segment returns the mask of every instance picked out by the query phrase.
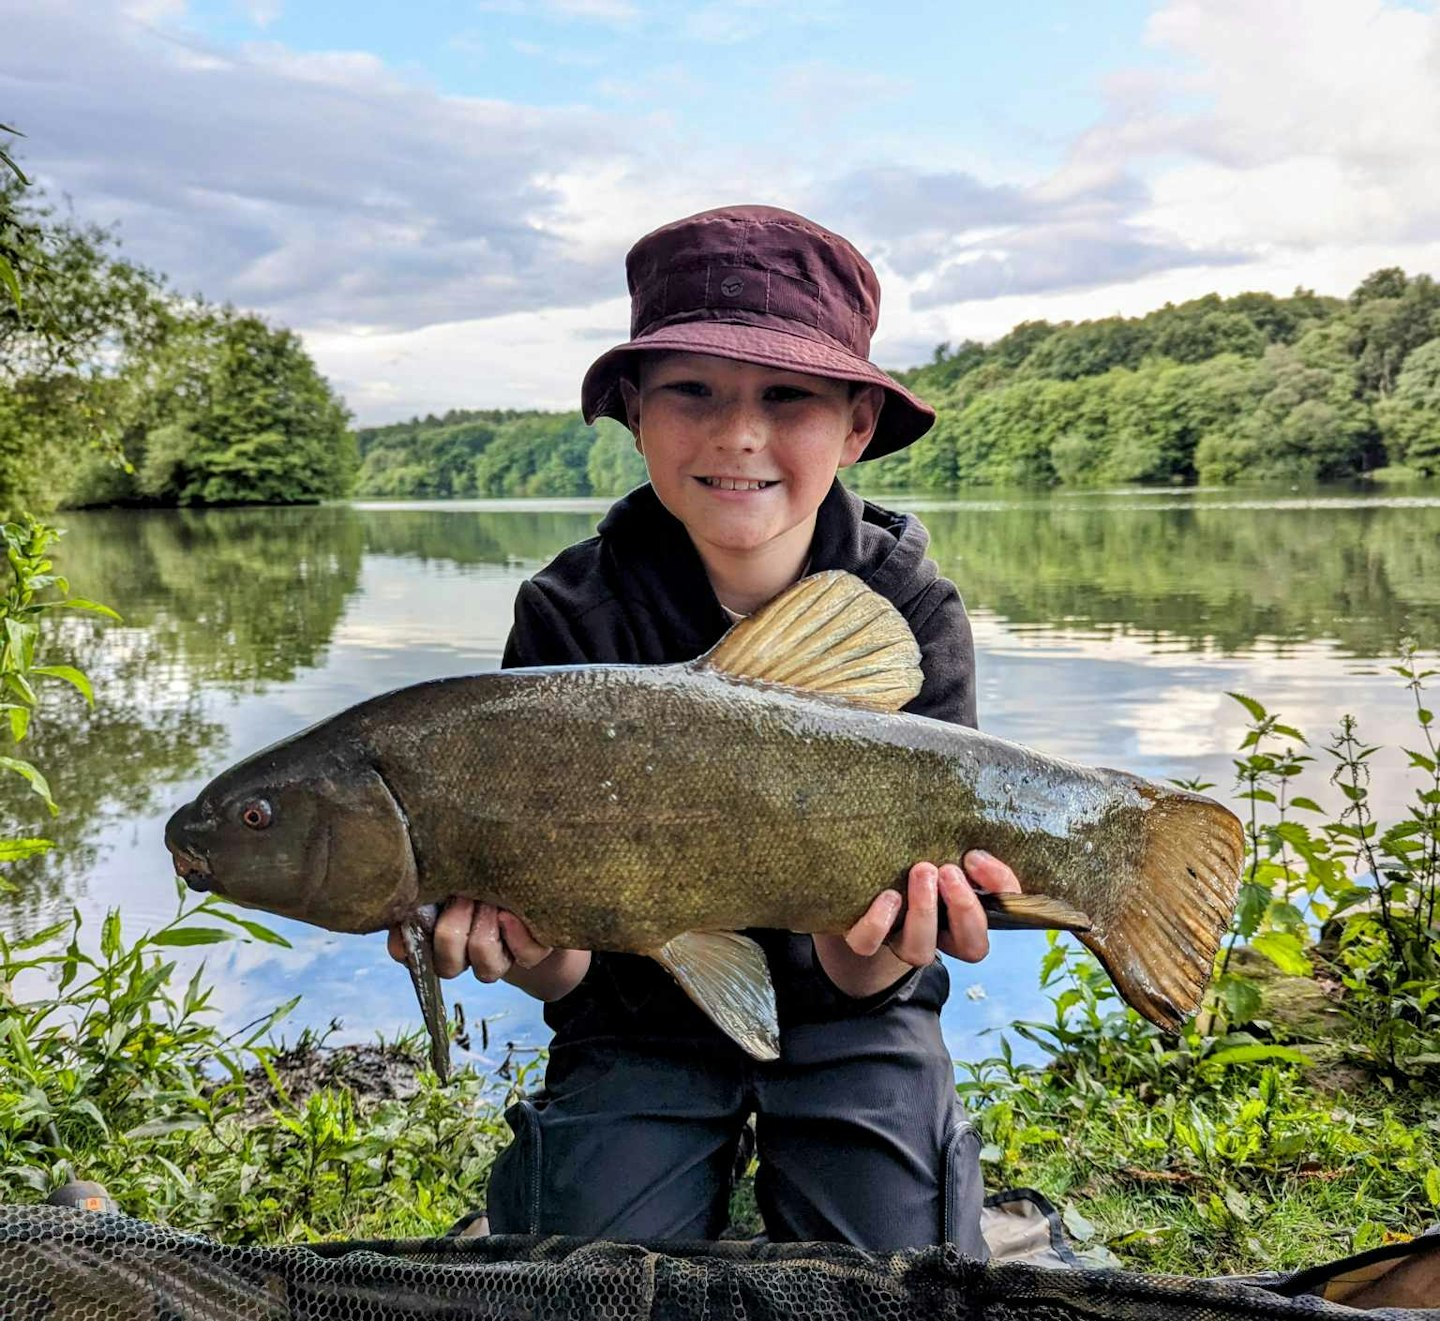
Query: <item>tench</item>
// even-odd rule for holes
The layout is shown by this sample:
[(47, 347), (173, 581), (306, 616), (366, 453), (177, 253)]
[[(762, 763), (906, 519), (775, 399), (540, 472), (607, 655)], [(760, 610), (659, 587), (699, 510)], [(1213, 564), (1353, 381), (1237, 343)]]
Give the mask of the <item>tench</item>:
[(515, 911), (548, 946), (643, 953), (660, 961), (720, 1028), (760, 1060), (779, 1054), (773, 990), (763, 954), (743, 928), (843, 934), (885, 887), (900, 887), (914, 861), (953, 862), (979, 847), (1010, 864), (1026, 893), (982, 896), (992, 925), (1071, 928), (1095, 952), (1127, 1002), (1168, 1030), (1197, 1010), (1237, 896), (1244, 844), (1240, 821), (1214, 800), (1113, 770), (1085, 768), (967, 728), (898, 711), (921, 690), (920, 650), (900, 612), (850, 574), (829, 571), (806, 578), (731, 630), (708, 654), (690, 663), (658, 666), (593, 665), (509, 670), (417, 684), (363, 702), (229, 768), (169, 820), (165, 836), (179, 874), (191, 887), (336, 931), (371, 932), (402, 924), (438, 1073), (448, 1066), (446, 1023), (423, 917), (448, 895), (463, 894)]

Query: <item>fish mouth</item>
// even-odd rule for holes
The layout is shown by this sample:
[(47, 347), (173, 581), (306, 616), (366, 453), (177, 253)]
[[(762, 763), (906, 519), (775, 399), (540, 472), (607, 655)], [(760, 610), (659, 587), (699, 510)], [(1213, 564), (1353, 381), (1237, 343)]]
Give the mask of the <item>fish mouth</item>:
[(172, 855), (176, 874), (192, 892), (205, 893), (214, 889), (214, 875), (210, 868), (208, 861), (173, 843), (167, 841), (167, 846)]

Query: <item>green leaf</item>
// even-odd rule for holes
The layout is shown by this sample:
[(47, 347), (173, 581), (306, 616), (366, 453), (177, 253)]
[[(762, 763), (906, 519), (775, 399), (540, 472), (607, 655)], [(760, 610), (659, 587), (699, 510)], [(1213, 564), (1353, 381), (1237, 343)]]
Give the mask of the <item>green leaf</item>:
[(30, 763), (6, 756), (0, 756), (0, 769), (8, 769), (19, 775), (29, 783), (32, 789), (45, 803), (52, 815), (58, 815), (59, 809), (51, 795), (48, 783), (42, 774)]
[(13, 862), (43, 853), (53, 847), (53, 841), (43, 838), (34, 837), (30, 838), (0, 840), (0, 863)]
[(1271, 1044), (1257, 1043), (1221, 1049), (1206, 1057), (1206, 1063), (1222, 1066), (1267, 1061), (1279, 1061), (1307, 1065), (1311, 1063), (1310, 1058), (1295, 1048)]
[(66, 665), (32, 666), (30, 673), (60, 679), (71, 684), (84, 696), (88, 704), (93, 707), (94, 703), (93, 689), (87, 676), (76, 668)]
[(28, 707), (21, 705), (8, 705), (8, 718), (13, 742), (19, 743), (24, 740), (27, 731), (31, 713)]
[(1242, 705), (1255, 721), (1265, 720), (1267, 714), (1266, 709), (1256, 700), (1242, 694), (1234, 692), (1227, 692), (1228, 696)]
[(23, 309), (23, 296), (20, 284), (12, 265), (6, 256), (0, 253), (0, 282), (9, 293), (16, 310)]
[(287, 949), (292, 947), (289, 941), (278, 933), (257, 922), (245, 919), (217, 908), (211, 908), (206, 910), (211, 915), (239, 927), (255, 938), (263, 942), (280, 946)]
[(162, 946), (194, 946), (220, 943), (234, 939), (230, 932), (221, 929), (201, 927), (186, 927), (182, 926), (160, 932), (148, 938), (147, 943)]
[(94, 612), (110, 618), (118, 622), (123, 622), (122, 617), (109, 606), (82, 597), (70, 597), (63, 601), (55, 603), (60, 606)]
[(102, 925), (101, 942), (101, 952), (103, 957), (108, 960), (113, 958), (120, 948), (121, 928), (119, 910), (111, 910), (106, 916)]
[(1261, 995), (1257, 985), (1247, 979), (1230, 974), (1220, 988), (1220, 998), (1232, 1023), (1241, 1024), (1250, 1022), (1261, 1007)]
[(1250, 942), (1251, 948), (1265, 957), (1284, 973), (1294, 976), (1307, 976), (1313, 969), (1298, 936), (1291, 932), (1269, 931), (1254, 936)]
[(1290, 804), (1292, 807), (1315, 812), (1322, 812), (1323, 808), (1311, 798), (1303, 796), (1296, 796), (1290, 799)]
[(11, 947), (14, 952), (27, 951), (51, 942), (67, 930), (70, 925), (69, 920), (62, 920), (37, 932), (22, 940), (15, 942)]
[(1424, 1190), (1432, 1206), (1440, 1208), (1440, 1168), (1430, 1167), (1424, 1177)]

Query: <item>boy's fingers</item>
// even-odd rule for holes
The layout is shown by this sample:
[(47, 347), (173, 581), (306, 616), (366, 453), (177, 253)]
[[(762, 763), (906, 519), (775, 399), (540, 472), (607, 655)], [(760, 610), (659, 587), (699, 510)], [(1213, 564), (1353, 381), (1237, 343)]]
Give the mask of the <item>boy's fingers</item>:
[(493, 905), (481, 903), (476, 906), (469, 932), (468, 959), (477, 979), (488, 984), (501, 979), (510, 969), (513, 959), (502, 938), (499, 922), (499, 910)]
[(467, 962), (466, 951), (475, 901), (464, 897), (452, 897), (440, 912), (433, 933), (434, 966), (438, 975), (447, 978), (457, 976), (465, 967)]
[(845, 933), (845, 942), (855, 954), (868, 957), (877, 953), (888, 936), (903, 902), (900, 892), (889, 888), (876, 897), (860, 920)]
[(553, 952), (552, 948), (542, 945), (536, 940), (523, 920), (512, 912), (501, 910), (498, 914), (500, 934), (515, 964), (526, 969), (535, 967)]
[(964, 870), (969, 879), (985, 891), (992, 893), (1018, 893), (1021, 889), (1020, 883), (1009, 866), (984, 850), (971, 850), (965, 854), (962, 860)]
[(911, 867), (908, 880), (908, 906), (905, 920), (899, 939), (890, 946), (893, 953), (903, 961), (917, 967), (925, 966), (934, 961), (936, 950), (938, 898), (938, 871), (932, 863), (920, 862)]
[(940, 869), (938, 882), (940, 895), (946, 907), (949, 930), (939, 945), (947, 953), (966, 962), (980, 962), (989, 952), (988, 922), (977, 895), (960, 869), (951, 863)]
[(387, 932), (387, 951), (392, 959), (398, 962), (405, 962), (407, 957), (404, 939), (399, 926), (392, 926)]

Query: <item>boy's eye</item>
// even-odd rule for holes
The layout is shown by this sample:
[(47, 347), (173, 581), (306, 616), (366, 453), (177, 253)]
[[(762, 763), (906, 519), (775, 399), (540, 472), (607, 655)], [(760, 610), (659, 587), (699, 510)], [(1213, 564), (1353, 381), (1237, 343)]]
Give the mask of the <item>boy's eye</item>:
[(765, 392), (765, 397), (769, 400), (776, 402), (793, 402), (811, 397), (811, 392), (801, 388), (792, 386), (776, 386), (768, 388)]
[(703, 397), (709, 393), (708, 387), (702, 382), (691, 380), (681, 380), (664, 383), (660, 389), (691, 397)]

